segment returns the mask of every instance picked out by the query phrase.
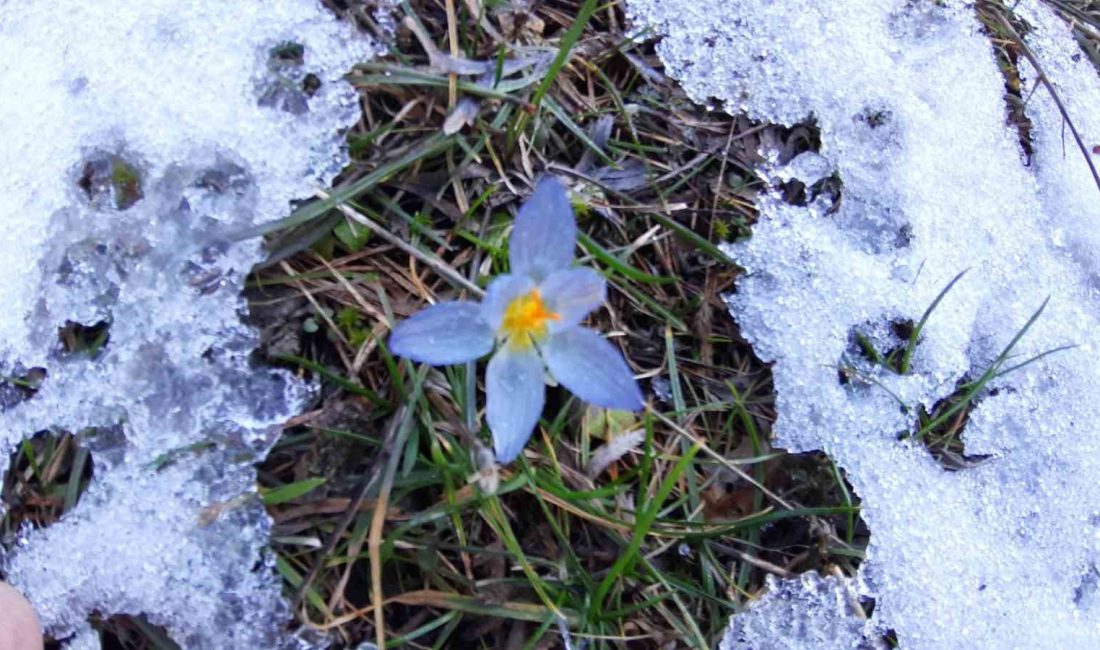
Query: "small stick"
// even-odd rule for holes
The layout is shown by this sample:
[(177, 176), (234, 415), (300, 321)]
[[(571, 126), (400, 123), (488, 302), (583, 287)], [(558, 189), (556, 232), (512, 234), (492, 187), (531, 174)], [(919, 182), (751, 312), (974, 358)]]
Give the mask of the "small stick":
[[(448, 39), (451, 57), (458, 58), (460, 53), (458, 40), (457, 19), (454, 0), (446, 0), (445, 5), (447, 19), (448, 35)], [(448, 76), (448, 107), (453, 109), (457, 101), (457, 73), (451, 72)]]
[[(301, 582), (292, 599), (293, 606), (300, 604), (306, 591), (319, 574), (326, 558), (332, 554), (339, 541), (358, 514), (367, 497), (383, 477), (388, 462), (397, 452), (399, 434), (405, 430), (413, 412), (413, 406), (418, 399), (421, 388), (429, 367), (423, 365), (418, 373), (408, 402), (399, 409), (391, 420), (384, 435), (381, 449), (375, 458), (356, 495), (352, 498), (317, 559)], [(380, 510), (385, 513), (386, 503), (379, 499), (375, 504), (376, 512)]]
[[(347, 217), (369, 228), (382, 239), (408, 253), (421, 261), (452, 283), (471, 292), (479, 298), (485, 295), (484, 290), (468, 280), (444, 262), (435, 256), (420, 250), (388, 231), (382, 226), (373, 220), (343, 203), (338, 203), (335, 207)], [(319, 190), (315, 193), (323, 199), (328, 199), (328, 194)]]
[(1010, 32), (1014, 41), (1020, 48), (1021, 52), (1036, 70), (1039, 76), (1039, 80), (1048, 91), (1060, 112), (1087, 164), (1099, 192), (1100, 190), (1100, 174), (1093, 163), (1088, 149), (1069, 115), (1056, 90), (1046, 74), (1038, 59), (1020, 35), (1003, 14), (996, 12), (997, 16), (1004, 28)]

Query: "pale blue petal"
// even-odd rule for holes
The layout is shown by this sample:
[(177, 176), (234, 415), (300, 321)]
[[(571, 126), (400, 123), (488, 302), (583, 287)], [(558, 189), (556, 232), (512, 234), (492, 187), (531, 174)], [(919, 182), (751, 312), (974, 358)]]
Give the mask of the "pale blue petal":
[(391, 334), (388, 344), (393, 354), (420, 362), (436, 365), (448, 365), (477, 359), (491, 351), (494, 343), (494, 333), (481, 317), (480, 304), (466, 301), (442, 302), (428, 307), (398, 324)]
[(485, 296), (481, 304), (481, 312), (482, 318), (492, 330), (497, 331), (501, 325), (505, 311), (514, 299), (523, 295), (535, 288), (535, 282), (527, 276), (505, 274), (497, 277), (488, 285)]
[(548, 327), (551, 334), (577, 326), (591, 311), (600, 307), (606, 300), (607, 288), (605, 279), (595, 270), (587, 268), (575, 268), (552, 272), (542, 283), (539, 288), (548, 309), (560, 316), (560, 320), (548, 322)]
[(543, 347), (543, 354), (552, 376), (584, 401), (604, 408), (624, 410), (640, 410), (643, 406), (643, 397), (620, 351), (597, 332), (581, 327), (576, 327), (551, 336)]
[(540, 281), (553, 271), (568, 268), (572, 262), (576, 240), (576, 224), (566, 190), (559, 182), (551, 177), (545, 177), (538, 184), (533, 193), (518, 211), (509, 246), (509, 257), (512, 273), (530, 276)]
[(545, 395), (543, 364), (534, 347), (519, 348), (505, 344), (491, 359), (488, 365), (486, 380), (487, 403), (486, 416), (492, 436), (497, 460), (502, 464), (509, 463), (519, 455), (527, 443), (542, 413)]

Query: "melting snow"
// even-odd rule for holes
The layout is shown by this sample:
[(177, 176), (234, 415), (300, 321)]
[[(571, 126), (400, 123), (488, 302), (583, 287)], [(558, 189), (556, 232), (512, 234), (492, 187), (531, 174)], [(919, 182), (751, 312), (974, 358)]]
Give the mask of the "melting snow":
[[(668, 72), (699, 102), (714, 102), (764, 121), (789, 124), (812, 118), (821, 131), (820, 157), (765, 173), (772, 182), (781, 173), (813, 179), (834, 169), (844, 186), (838, 207), (821, 197), (804, 206), (787, 205), (776, 191), (760, 197), (761, 218), (750, 239), (727, 250), (747, 270), (728, 299), (731, 311), (762, 360), (773, 361), (779, 416), (774, 433), (779, 444), (793, 451), (824, 450), (845, 469), (861, 500), (873, 538), (860, 574), (864, 592), (876, 600), (867, 640), (893, 629), (903, 648), (1097, 647), (1100, 643), (1100, 608), (1095, 606), (1100, 543), (1100, 387), (1100, 194), (1050, 95), (1040, 87), (1027, 105), (1035, 156), (1026, 164), (1014, 129), (1007, 127), (1002, 78), (975, 16), (967, 3), (866, 0), (835, 2), (632, 0), (629, 6), (638, 25), (654, 27)], [(963, 432), (967, 453), (991, 455), (985, 462), (949, 472), (920, 443), (898, 437), (913, 426), (915, 413), (952, 393), (958, 380), (980, 376), (1049, 295), (1048, 308), (1014, 350), (1015, 363), (1068, 343), (1077, 346), (1001, 376), (983, 393)], [(1037, 0), (1013, 3), (1034, 29), (1028, 38), (1090, 148), (1100, 141), (1100, 80), (1062, 22)], [(851, 349), (854, 331), (886, 345), (890, 321), (917, 321), (953, 276), (970, 268), (931, 315), (906, 375), (859, 362)], [(815, 629), (765, 617), (755, 607), (731, 628), (743, 647), (858, 647), (851, 644), (809, 646)], [(820, 620), (822, 591), (779, 583), (761, 606), (774, 609), (777, 598), (802, 602), (797, 615)], [(837, 369), (856, 364), (865, 380), (842, 383)], [(1024, 65), (1026, 96), (1036, 74)]]
[[(249, 364), (258, 335), (243, 323), (243, 278), (262, 254), (258, 240), (237, 235), (287, 214), (291, 199), (308, 197), (346, 163), (342, 132), (359, 117), (356, 93), (340, 78), (354, 63), (371, 55), (374, 47), (311, 0), (181, 3), (159, 0), (122, 4), (62, 0), (48, 3), (0, 2), (0, 171), (0, 305), (0, 375), (10, 378), (43, 367), (48, 374), (37, 393), (26, 399), (6, 382), (0, 413), (0, 452), (6, 457), (22, 439), (45, 429), (79, 430), (95, 461), (95, 478), (76, 509), (48, 529), (26, 532), (2, 561), (7, 578), (31, 598), (50, 633), (80, 648), (99, 646), (86, 620), (92, 614), (145, 614), (186, 648), (283, 648), (306, 643), (282, 631), (289, 614), (266, 547), (269, 522), (256, 496), (253, 465), (273, 445), (279, 423), (299, 408), (307, 391), (288, 374)], [(57, 332), (68, 323), (108, 323), (109, 342), (97, 355), (63, 352)]]
[(866, 636), (866, 617), (860, 605), (858, 592), (848, 579), (836, 576), (821, 577), (813, 570), (794, 579), (781, 580), (769, 575), (767, 581), (768, 596), (752, 603), (746, 613), (732, 618), (730, 626), (718, 650), (821, 650), (825, 648), (852, 650), (884, 650), (885, 644), (872, 642)]

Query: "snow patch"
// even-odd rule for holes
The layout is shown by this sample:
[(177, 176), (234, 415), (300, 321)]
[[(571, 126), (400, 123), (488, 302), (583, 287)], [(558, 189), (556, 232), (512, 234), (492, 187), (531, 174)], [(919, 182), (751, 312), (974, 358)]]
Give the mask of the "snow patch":
[[(244, 277), (263, 254), (258, 239), (241, 235), (289, 213), (290, 200), (309, 197), (347, 163), (343, 132), (360, 117), (356, 93), (341, 79), (354, 63), (374, 55), (374, 46), (311, 0), (268, 3), (227, 0), (190, 4), (154, 0), (126, 5), (63, 0), (47, 3), (4, 3), (0, 25), (0, 224), (0, 301), (8, 315), (0, 320), (0, 375), (12, 378), (35, 366), (47, 371), (34, 395), (4, 401), (0, 414), (0, 453), (8, 455), (23, 438), (45, 429), (79, 432), (93, 426), (123, 433), (92, 441), (96, 475), (77, 507), (48, 529), (25, 532), (0, 558), (6, 577), (30, 597), (50, 634), (79, 648), (97, 647), (89, 615), (144, 614), (186, 648), (288, 648), (312, 645), (283, 631), (290, 615), (266, 548), (269, 522), (256, 495), (253, 463), (267, 454), (283, 420), (297, 411), (308, 391), (289, 374), (249, 363), (259, 336), (242, 322)], [(82, 334), (106, 327), (107, 343), (93, 353), (59, 343), (59, 329), (79, 326)]]
[(871, 640), (866, 635), (868, 625), (859, 603), (858, 592), (848, 579), (836, 576), (821, 577), (816, 571), (810, 571), (794, 579), (782, 580), (770, 575), (767, 579), (767, 595), (752, 603), (746, 612), (731, 619), (731, 625), (719, 646), (719, 650), (820, 650), (824, 648), (839, 650), (884, 650), (885, 644)]
[[(834, 169), (844, 187), (840, 206), (817, 200), (803, 207), (784, 203), (776, 191), (761, 195), (752, 238), (726, 249), (746, 271), (728, 299), (732, 314), (762, 360), (773, 363), (778, 413), (776, 442), (794, 452), (823, 449), (843, 468), (859, 496), (872, 536), (860, 581), (876, 604), (869, 628), (880, 634), (892, 629), (904, 648), (1095, 647), (1100, 640), (1100, 612), (1095, 603), (1100, 524), (1100, 370), (1094, 360), (1100, 345), (1100, 194), (1047, 91), (1039, 88), (1026, 107), (1034, 126), (1034, 165), (1025, 168), (1016, 133), (1005, 124), (1002, 79), (969, 3), (860, 0), (839, 3), (696, 0), (631, 0), (632, 19), (662, 36), (657, 52), (694, 100), (786, 126), (812, 117), (821, 133), (820, 162), (789, 174), (814, 176)], [(918, 441), (898, 437), (915, 429), (915, 417), (985, 371), (1049, 296), (1048, 307), (1012, 351), (1010, 366), (1063, 345), (1077, 345), (996, 378), (979, 397), (962, 434), (968, 453), (990, 456), (979, 464), (947, 472)], [(1035, 29), (1027, 36), (1088, 143), (1100, 143), (1100, 82), (1061, 21), (1036, 0), (1014, 4)], [(927, 321), (906, 374), (884, 366), (864, 367), (862, 383), (838, 381), (838, 369), (849, 361), (852, 331), (900, 320), (916, 322), (954, 276), (969, 268)], [(771, 628), (776, 647), (811, 647), (810, 627), (776, 624)], [(777, 583), (801, 604), (799, 616), (819, 611), (820, 598)]]

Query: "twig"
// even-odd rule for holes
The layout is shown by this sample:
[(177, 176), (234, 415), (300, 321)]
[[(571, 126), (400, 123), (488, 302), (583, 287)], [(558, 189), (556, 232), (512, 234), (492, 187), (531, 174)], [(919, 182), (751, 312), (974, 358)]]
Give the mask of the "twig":
[(376, 642), (378, 648), (386, 647), (385, 623), (384, 618), (381, 550), (383, 529), (385, 524), (388, 501), (399, 462), (402, 457), (401, 451), (409, 437), (414, 406), (419, 399), (423, 382), (429, 367), (422, 364), (409, 397), (397, 419), (396, 433), (388, 432), (387, 438), (393, 442), (386, 458), (385, 472), (376, 501), (377, 505), (372, 515), (370, 530), (368, 536), (368, 551), (372, 586), (371, 593), (371, 601), (375, 606), (374, 615)]
[[(408, 429), (403, 425), (411, 418), (413, 406), (418, 398), (428, 367), (424, 365), (417, 375), (412, 394), (407, 403), (400, 408), (391, 420), (384, 435), (381, 448), (366, 474), (359, 490), (348, 506), (308, 573), (304, 576), (292, 599), (294, 607), (298, 606), (312, 583), (317, 577), (326, 560), (333, 552), (343, 535), (359, 512), (365, 500), (383, 476), (383, 469), (388, 458), (396, 456), (398, 434)], [(376, 512), (385, 510), (385, 505), (376, 500)]]
[(790, 570), (728, 545), (711, 540), (707, 542), (708, 546), (725, 554), (733, 556), (745, 562), (763, 570), (783, 578), (789, 578), (794, 575)]
[[(484, 296), (485, 291), (468, 280), (440, 259), (413, 246), (386, 230), (383, 226), (344, 203), (337, 203), (334, 207), (349, 218), (371, 229), (371, 231), (389, 243), (414, 256), (454, 284), (463, 288), (480, 298)], [(323, 191), (319, 190), (315, 193), (324, 200), (330, 197)]]
[(1010, 33), (1014, 41), (1020, 48), (1021, 52), (1038, 73), (1040, 81), (1048, 91), (1059, 110), (1087, 164), (1097, 188), (1100, 192), (1100, 174), (1093, 163), (1088, 149), (1076, 128), (1057, 92), (1034, 53), (1015, 29), (1007, 18), (1001, 12), (994, 12), (1004, 28)]
[(767, 488), (748, 473), (729, 461), (723, 456), (709, 447), (706, 442), (687, 431), (678, 424), (659, 412), (651, 409), (650, 412), (659, 420), (675, 432), (692, 442), (699, 445), (701, 450), (706, 454), (750, 484), (757, 488), (779, 505), (790, 510), (795, 509), (794, 506)]
[[(457, 21), (457, 17), (454, 4), (454, 0), (446, 0), (445, 5), (447, 20), (447, 27), (448, 39), (451, 57), (458, 58), (460, 53), (458, 40)], [(452, 110), (457, 102), (457, 74), (451, 71), (448, 76), (449, 77), (448, 92), (448, 108)]]

